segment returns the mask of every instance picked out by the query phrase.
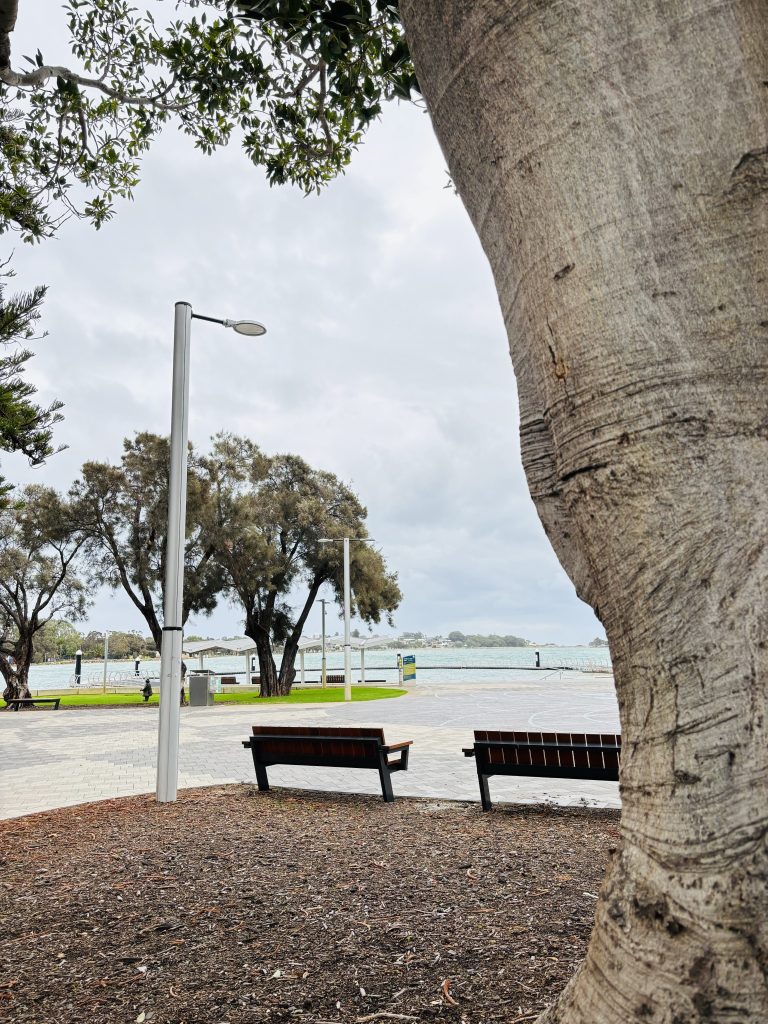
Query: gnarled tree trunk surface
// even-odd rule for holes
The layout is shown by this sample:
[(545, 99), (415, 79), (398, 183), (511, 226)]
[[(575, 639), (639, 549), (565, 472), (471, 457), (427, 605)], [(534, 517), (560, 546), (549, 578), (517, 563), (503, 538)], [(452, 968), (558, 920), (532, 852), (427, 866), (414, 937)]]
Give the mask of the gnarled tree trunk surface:
[(403, 0), (404, 20), (418, 75), (448, 166), (492, 265), (519, 385), (523, 458), (533, 498), (555, 550), (578, 590), (604, 622), (612, 652), (623, 734), (622, 845), (606, 877), (586, 963), (544, 1019), (549, 1024), (625, 1024), (631, 1022), (764, 1024), (768, 1019), (768, 746), (766, 742), (768, 455), (768, 327), (766, 265), (768, 173), (768, 8), (763, 0), (570, 0)]

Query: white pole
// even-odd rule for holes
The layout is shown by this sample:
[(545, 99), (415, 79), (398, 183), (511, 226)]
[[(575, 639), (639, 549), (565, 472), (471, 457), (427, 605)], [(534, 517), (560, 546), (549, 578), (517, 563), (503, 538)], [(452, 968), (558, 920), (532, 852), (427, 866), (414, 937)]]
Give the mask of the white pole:
[(245, 662), (246, 666), (245, 677), (246, 685), (251, 685), (250, 660), (250, 654), (249, 652), (245, 654)]
[(187, 302), (178, 302), (175, 306), (170, 458), (168, 498), (167, 551), (164, 596), (164, 621), (161, 651), (159, 728), (156, 795), (158, 802), (174, 802), (177, 794), (182, 642), (182, 612), (186, 503), (190, 335), (192, 308)]
[(326, 634), (326, 624), (325, 620), (326, 606), (326, 600), (321, 598), (322, 612), (322, 644), (321, 667), (321, 678), (322, 688), (326, 688), (326, 650), (325, 646)]
[(305, 654), (304, 650), (300, 650), (300, 681), (303, 686), (305, 683)]
[(365, 648), (361, 646), (360, 651), (360, 684), (364, 686), (365, 684)]
[(108, 664), (109, 642), (109, 631), (105, 631), (104, 642), (104, 655), (103, 678), (103, 693), (106, 693), (107, 689)]
[(345, 677), (344, 696), (344, 701), (351, 701), (351, 657), (350, 634), (351, 601), (350, 592), (350, 540), (348, 536), (343, 539), (344, 563), (344, 673)]

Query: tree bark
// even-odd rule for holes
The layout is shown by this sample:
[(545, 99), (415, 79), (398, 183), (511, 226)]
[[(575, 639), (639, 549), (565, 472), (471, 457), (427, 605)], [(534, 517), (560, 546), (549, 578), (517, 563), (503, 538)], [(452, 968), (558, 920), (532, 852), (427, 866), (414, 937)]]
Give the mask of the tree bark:
[(16, 699), (22, 699), (31, 697), (31, 692), (28, 684), (29, 670), (32, 662), (33, 652), (32, 637), (22, 637), (14, 643), (13, 667), (9, 662), (7, 654), (0, 656), (0, 672), (5, 682), (3, 693), (3, 698), (6, 702)]
[(295, 662), (299, 644), (307, 618), (313, 606), (321, 587), (326, 580), (326, 576), (322, 575), (313, 579), (302, 610), (295, 623), (290, 636), (286, 642), (283, 651), (280, 668), (280, 684), (284, 689), (289, 694), (296, 675)]
[[(290, 692), (290, 686), (284, 691), (281, 687), (281, 683), (272, 652), (270, 633), (270, 627), (251, 614), (247, 614), (244, 631), (245, 635), (254, 641), (259, 665), (260, 689), (260, 697), (283, 696)], [(268, 616), (268, 621), (271, 622), (271, 611)], [(242, 601), (247, 609), (248, 604)]]
[(768, 16), (763, 0), (623, 0), (530, 0), (404, 0), (403, 15), (416, 69), (451, 174), (484, 246), (494, 274), (520, 393), (522, 455), (532, 495), (556, 552), (580, 594), (599, 613), (610, 641), (622, 727), (622, 842), (606, 876), (586, 961), (555, 1006), (540, 1019), (548, 1024), (691, 1024), (702, 1021), (763, 1024), (768, 1018), (766, 678), (768, 674), (768, 545), (768, 321), (765, 310), (768, 165), (766, 64)]
[(260, 697), (286, 696), (290, 691), (290, 684), (285, 688), (280, 678), (272, 652), (271, 643), (268, 634), (265, 638), (263, 630), (258, 630), (255, 640), (257, 648), (257, 655), (259, 663), (260, 681)]
[(10, 43), (10, 34), (14, 31), (18, 9), (18, 0), (0, 0), (0, 70), (8, 68), (10, 65), (11, 48)]

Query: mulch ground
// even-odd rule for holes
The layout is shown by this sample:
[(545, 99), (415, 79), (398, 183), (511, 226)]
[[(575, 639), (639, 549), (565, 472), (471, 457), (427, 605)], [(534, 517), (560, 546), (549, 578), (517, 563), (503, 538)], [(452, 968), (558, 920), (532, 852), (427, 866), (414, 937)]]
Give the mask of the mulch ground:
[(533, 1019), (560, 991), (584, 955), (605, 863), (618, 841), (618, 811), (508, 805), (482, 815), (478, 805), (402, 799), (390, 806), (373, 797), (275, 790), (265, 795), (245, 785), (183, 791), (177, 804), (158, 805), (149, 797), (124, 798), (0, 822), (0, 1019), (50, 1024), (142, 1022), (184, 1024), (306, 1024), (441, 1020), (458, 1024), (506, 1024)]

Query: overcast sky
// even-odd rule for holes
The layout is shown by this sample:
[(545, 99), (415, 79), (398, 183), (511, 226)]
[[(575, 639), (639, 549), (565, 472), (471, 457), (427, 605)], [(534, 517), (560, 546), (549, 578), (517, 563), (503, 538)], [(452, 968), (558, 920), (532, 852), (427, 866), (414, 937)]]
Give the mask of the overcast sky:
[[(119, 460), (122, 438), (138, 430), (169, 431), (173, 303), (182, 299), (207, 316), (259, 319), (269, 327), (267, 337), (255, 341), (198, 321), (193, 325), (189, 436), (200, 447), (219, 429), (248, 435), (268, 452), (294, 452), (351, 484), (369, 509), (369, 528), (398, 577), (405, 598), (395, 617), (397, 630), (513, 633), (538, 642), (583, 643), (604, 632), (589, 607), (579, 601), (546, 540), (527, 489), (519, 454), (517, 396), (506, 338), (489, 268), (460, 200), (449, 187), (443, 159), (426, 115), (415, 106), (391, 104), (346, 173), (317, 197), (290, 188), (272, 189), (236, 147), (205, 158), (181, 134), (170, 128), (145, 161), (134, 203), (121, 202), (114, 220), (99, 231), (71, 220), (55, 239), (32, 247), (15, 242), (16, 286), (49, 285), (42, 324), (49, 334), (28, 369), (44, 403), (59, 397), (67, 407), (56, 437), (70, 448), (35, 470), (16, 457), (3, 457), (4, 474), (17, 482), (35, 480), (66, 489), (86, 459)], [(58, 26), (36, 5), (22, 5), (14, 53), (32, 53), (42, 38), (45, 60), (65, 64)], [(87, 620), (92, 628), (143, 629), (145, 624), (122, 594), (98, 593)], [(186, 631), (214, 636), (240, 633), (243, 619), (224, 603), (209, 617), (190, 622)], [(319, 631), (319, 606), (309, 619), (308, 632)]]

